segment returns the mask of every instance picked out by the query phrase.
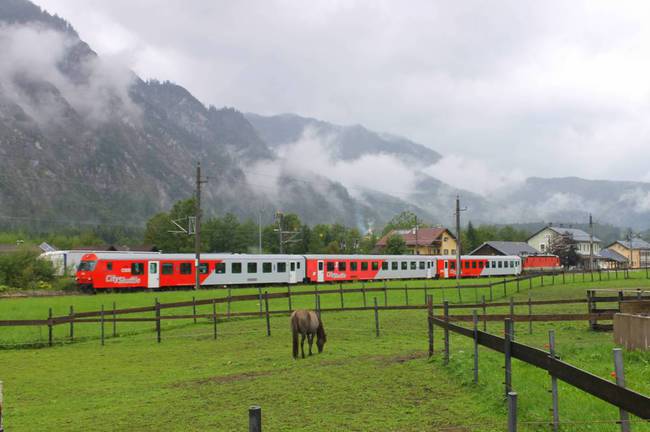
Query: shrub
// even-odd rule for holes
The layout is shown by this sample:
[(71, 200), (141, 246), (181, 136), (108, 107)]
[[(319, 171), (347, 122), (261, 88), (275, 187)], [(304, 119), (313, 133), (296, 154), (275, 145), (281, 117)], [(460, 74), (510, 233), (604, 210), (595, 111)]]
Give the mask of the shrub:
[(0, 284), (19, 289), (41, 289), (38, 285), (48, 284), (54, 280), (54, 269), (51, 262), (39, 259), (37, 253), (21, 251), (19, 252), (4, 254), (0, 254)]

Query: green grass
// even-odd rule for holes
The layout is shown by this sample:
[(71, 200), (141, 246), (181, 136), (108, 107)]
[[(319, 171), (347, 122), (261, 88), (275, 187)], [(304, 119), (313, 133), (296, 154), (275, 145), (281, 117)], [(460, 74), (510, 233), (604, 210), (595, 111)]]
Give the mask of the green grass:
[[(287, 316), (271, 317), (272, 336), (267, 338), (264, 319), (254, 318), (218, 322), (219, 339), (212, 340), (212, 324), (205, 320), (197, 322), (163, 321), (162, 343), (157, 345), (152, 323), (118, 323), (118, 338), (107, 338), (105, 347), (100, 346), (98, 324), (78, 324), (74, 329), (81, 342), (66, 344), (67, 325), (55, 327), (55, 348), (0, 349), (0, 380), (4, 380), (6, 429), (13, 431), (42, 430), (82, 431), (137, 430), (244, 430), (248, 405), (261, 404), (266, 431), (366, 430), (381, 431), (459, 430), (504, 431), (506, 409), (503, 400), (503, 355), (480, 348), (480, 384), (472, 384), (472, 340), (452, 334), (450, 365), (441, 364), (442, 331), (435, 329), (436, 356), (431, 360), (422, 355), (427, 346), (426, 313), (421, 311), (381, 311), (381, 337), (375, 338), (373, 312), (326, 313), (323, 317), (329, 340), (324, 353), (304, 360), (292, 360)], [(568, 362), (608, 379), (613, 368), (611, 333), (589, 332), (585, 322), (534, 324), (533, 335), (528, 335), (528, 323), (517, 323), (517, 340), (543, 349), (550, 329), (555, 329), (558, 353)], [(55, 315), (66, 313), (71, 303), (77, 311), (98, 309), (101, 304), (128, 307), (152, 304), (155, 297), (164, 302), (225, 296), (226, 290), (117, 294), (0, 300), (0, 319), (45, 318), (51, 306)], [(513, 387), (519, 394), (519, 417), (524, 422), (549, 421), (550, 381), (547, 373), (514, 360)], [(627, 280), (561, 284), (536, 281), (529, 292), (527, 283), (508, 284), (506, 295), (524, 299), (582, 298), (587, 288), (649, 287), (650, 283), (640, 273)], [(560, 419), (567, 421), (613, 420), (619, 417), (616, 409), (561, 382), (560, 387)], [(626, 379), (629, 387), (650, 395), (650, 353), (625, 353)], [(0, 328), (0, 344), (46, 341), (47, 328)], [(534, 313), (585, 312), (587, 305), (535, 306)], [(562, 430), (616, 431), (612, 424), (570, 424)], [(232, 303), (232, 311), (259, 311), (258, 301)], [(436, 286), (446, 285), (445, 298), (458, 301), (453, 281), (435, 281)], [(313, 307), (314, 296), (294, 296), (293, 307)], [(340, 307), (339, 295), (321, 296), (322, 307)], [(362, 294), (345, 294), (345, 306), (362, 305)], [(404, 292), (389, 292), (389, 304), (404, 304)], [(287, 299), (271, 300), (271, 309), (287, 309)], [(520, 430), (549, 430), (548, 425), (522, 424)], [(409, 292), (411, 304), (424, 302), (423, 292)], [(503, 323), (492, 323), (487, 330), (501, 335)], [(462, 291), (465, 300), (474, 301), (474, 289)], [(650, 431), (649, 424), (634, 424), (634, 431)], [(375, 295), (382, 305), (383, 293), (368, 293), (368, 304)], [(493, 289), (493, 299), (504, 296), (501, 287)], [(190, 308), (163, 312), (177, 314), (190, 313)], [(476, 296), (489, 295), (489, 289), (476, 289)], [(233, 295), (257, 291), (257, 289), (233, 290)], [(434, 291), (436, 304), (442, 300), (442, 291)], [(409, 287), (422, 286), (422, 281), (408, 281)], [(198, 312), (209, 313), (212, 307), (200, 307)], [(508, 307), (489, 310), (495, 313), (507, 311)], [(112, 333), (111, 324), (106, 324), (107, 335)], [(218, 312), (224, 312), (227, 305), (221, 304)]]

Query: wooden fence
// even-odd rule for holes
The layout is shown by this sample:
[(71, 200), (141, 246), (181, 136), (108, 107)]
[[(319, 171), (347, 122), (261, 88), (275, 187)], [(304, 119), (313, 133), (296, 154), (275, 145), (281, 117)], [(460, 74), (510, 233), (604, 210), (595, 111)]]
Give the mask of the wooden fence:
[[(592, 289), (587, 291), (587, 296), (588, 312), (592, 314), (609, 314), (613, 315), (620, 312), (620, 302), (631, 300), (650, 300), (650, 290), (636, 289)], [(604, 324), (599, 322), (598, 315), (595, 318), (590, 320), (589, 325), (592, 330), (611, 331), (613, 328), (613, 323)], [(600, 318), (606, 320), (610, 320), (613, 318)]]

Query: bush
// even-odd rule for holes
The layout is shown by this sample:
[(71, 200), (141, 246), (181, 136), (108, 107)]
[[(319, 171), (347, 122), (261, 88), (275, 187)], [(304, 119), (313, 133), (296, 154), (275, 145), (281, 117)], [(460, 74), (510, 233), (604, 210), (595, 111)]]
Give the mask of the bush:
[(38, 254), (31, 252), (26, 252), (22, 251), (8, 254), (0, 254), (0, 285), (4, 285), (10, 287), (20, 289), (46, 289), (54, 279), (54, 269), (51, 262), (38, 259)]

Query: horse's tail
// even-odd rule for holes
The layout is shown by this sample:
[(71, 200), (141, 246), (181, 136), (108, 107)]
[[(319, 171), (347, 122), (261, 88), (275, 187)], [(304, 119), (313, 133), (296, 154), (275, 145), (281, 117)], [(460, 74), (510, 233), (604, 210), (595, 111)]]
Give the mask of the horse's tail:
[(296, 317), (292, 313), (291, 322), (292, 337), (293, 353), (293, 357), (296, 358), (298, 357), (298, 351), (299, 337), (297, 325), (297, 321)]

